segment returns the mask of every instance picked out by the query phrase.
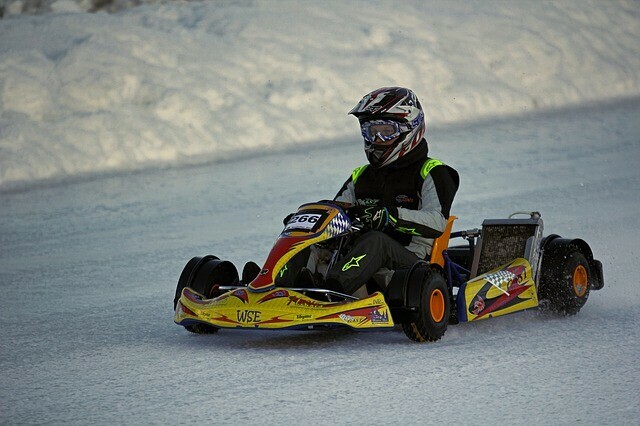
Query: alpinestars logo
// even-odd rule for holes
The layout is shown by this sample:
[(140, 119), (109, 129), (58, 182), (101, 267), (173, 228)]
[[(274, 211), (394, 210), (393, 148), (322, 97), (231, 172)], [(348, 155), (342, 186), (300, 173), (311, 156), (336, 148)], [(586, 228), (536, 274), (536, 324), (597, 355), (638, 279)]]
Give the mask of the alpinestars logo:
[(359, 262), (367, 255), (365, 254), (363, 255), (358, 257), (354, 257), (343, 266), (342, 269), (343, 272), (348, 270), (353, 267), (360, 267), (360, 266)]

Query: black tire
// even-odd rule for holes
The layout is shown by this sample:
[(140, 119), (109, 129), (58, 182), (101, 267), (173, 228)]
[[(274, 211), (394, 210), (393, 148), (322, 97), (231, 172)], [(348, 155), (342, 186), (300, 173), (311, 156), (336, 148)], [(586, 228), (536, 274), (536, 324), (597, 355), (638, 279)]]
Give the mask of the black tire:
[[(181, 296), (183, 289), (190, 286), (190, 284), (193, 279), (196, 270), (202, 262), (203, 257), (194, 257), (188, 261), (183, 269), (179, 278), (174, 297), (173, 305), (174, 311), (178, 301)], [(217, 257), (211, 256), (212, 258), (217, 259)]]
[[(219, 285), (235, 285), (239, 283), (237, 270), (231, 262), (221, 260), (215, 256), (211, 255), (201, 257), (194, 257), (185, 265), (178, 281), (173, 303), (174, 311), (184, 288), (189, 287), (209, 299), (219, 296), (217, 289)], [(199, 334), (209, 334), (217, 332), (218, 328), (208, 324), (201, 323), (185, 326), (188, 331)]]
[[(543, 308), (562, 315), (576, 315), (587, 301), (590, 291), (590, 284), (592, 279), (588, 261), (578, 248), (571, 246), (563, 259), (554, 259), (550, 262), (543, 261), (539, 293), (540, 304)], [(545, 269), (545, 264), (550, 265)]]
[(219, 328), (216, 327), (209, 324), (200, 323), (196, 324), (189, 325), (183, 326), (186, 330), (195, 334), (213, 334), (218, 332)]
[(434, 269), (430, 269), (426, 274), (422, 286), (417, 320), (412, 323), (403, 323), (402, 326), (404, 332), (410, 340), (418, 342), (430, 342), (439, 340), (445, 334), (448, 324), (451, 312), (451, 306), (448, 288), (445, 278), (440, 272)]

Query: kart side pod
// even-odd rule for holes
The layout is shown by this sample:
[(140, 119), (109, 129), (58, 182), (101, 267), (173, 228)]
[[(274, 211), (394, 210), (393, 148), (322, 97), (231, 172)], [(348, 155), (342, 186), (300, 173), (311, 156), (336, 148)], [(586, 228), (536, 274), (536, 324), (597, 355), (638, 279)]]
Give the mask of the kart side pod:
[(388, 305), (389, 305), (394, 322), (398, 323), (415, 322), (419, 314), (421, 299), (422, 286), (428, 272), (433, 269), (439, 270), (444, 274), (440, 266), (423, 261), (417, 261), (411, 268), (396, 270), (384, 294)]

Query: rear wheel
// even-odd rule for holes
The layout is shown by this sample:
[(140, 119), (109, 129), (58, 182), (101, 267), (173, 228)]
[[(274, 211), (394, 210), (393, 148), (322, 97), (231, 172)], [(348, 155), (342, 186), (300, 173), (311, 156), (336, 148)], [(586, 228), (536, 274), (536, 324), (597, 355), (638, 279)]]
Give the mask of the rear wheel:
[(590, 291), (591, 273), (587, 259), (576, 247), (572, 247), (563, 259), (556, 266), (544, 271), (543, 267), (540, 285), (540, 298), (543, 306), (547, 306), (549, 310), (564, 315), (573, 315), (577, 314), (587, 301)]
[(436, 270), (432, 269), (427, 272), (423, 281), (417, 320), (411, 323), (402, 323), (403, 330), (409, 339), (418, 342), (437, 341), (443, 336), (447, 328), (451, 310), (451, 307), (448, 288), (444, 276)]

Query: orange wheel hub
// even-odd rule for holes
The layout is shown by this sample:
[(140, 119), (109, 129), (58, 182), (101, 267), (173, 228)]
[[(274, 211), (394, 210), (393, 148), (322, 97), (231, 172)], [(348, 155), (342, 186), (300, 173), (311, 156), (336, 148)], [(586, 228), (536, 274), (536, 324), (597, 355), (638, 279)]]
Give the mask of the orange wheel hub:
[(445, 298), (442, 292), (438, 288), (431, 293), (430, 298), (430, 312), (432, 319), (436, 322), (440, 322), (443, 320), (445, 312)]
[(573, 276), (573, 289), (575, 293), (578, 297), (582, 297), (586, 294), (588, 287), (588, 275), (586, 269), (583, 265), (579, 265), (574, 269)]

